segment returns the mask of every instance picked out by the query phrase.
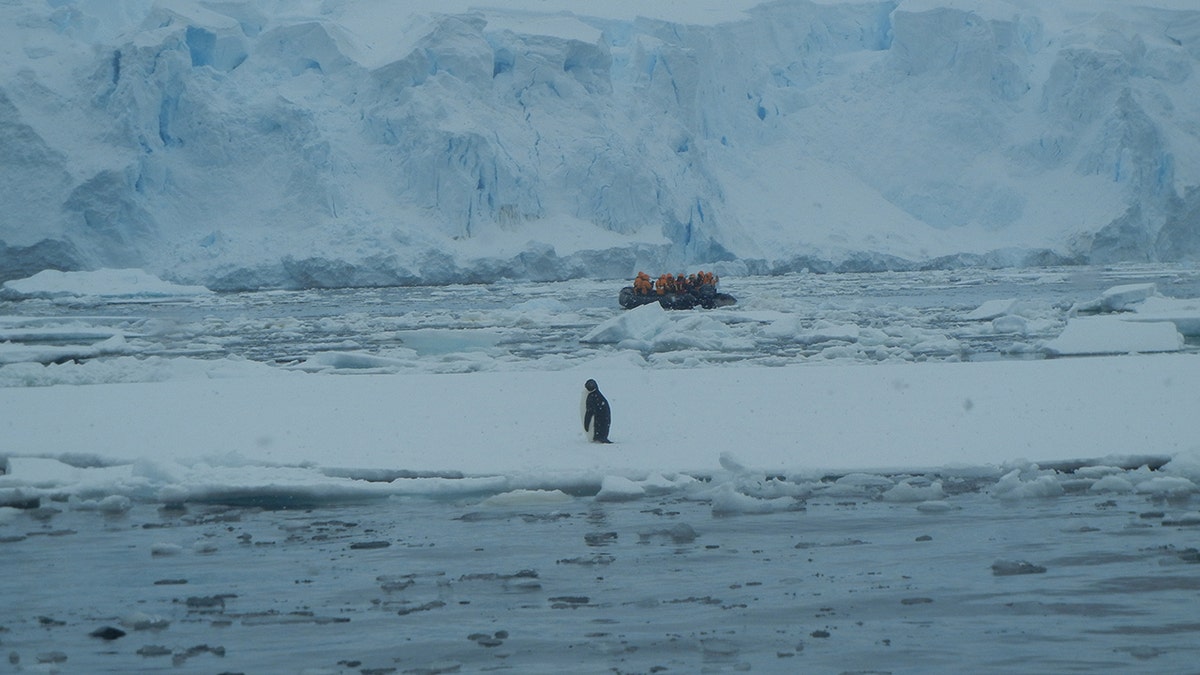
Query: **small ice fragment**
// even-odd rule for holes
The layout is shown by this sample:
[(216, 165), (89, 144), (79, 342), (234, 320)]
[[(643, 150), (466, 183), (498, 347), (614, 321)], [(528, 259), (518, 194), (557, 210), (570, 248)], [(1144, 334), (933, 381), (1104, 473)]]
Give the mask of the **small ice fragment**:
[(645, 489), (630, 479), (619, 476), (607, 476), (603, 478), (601, 488), (595, 498), (597, 501), (610, 502), (630, 501), (638, 499), (645, 495)]
[(157, 630), (167, 628), (170, 623), (167, 619), (160, 617), (147, 614), (143, 612), (135, 612), (122, 618), (120, 622), (122, 626), (134, 630)]
[(1007, 576), (1045, 573), (1047, 571), (1045, 567), (1025, 561), (997, 560), (992, 566), (992, 571), (995, 576)]
[(96, 505), (96, 509), (102, 513), (115, 515), (128, 512), (132, 507), (132, 502), (128, 497), (121, 495), (111, 495), (100, 500)]
[(163, 543), (156, 543), (151, 546), (151, 556), (166, 556), (177, 555), (183, 552), (183, 547), (177, 544)]
[(970, 321), (985, 321), (992, 320), (1009, 314), (1013, 311), (1017, 304), (1017, 299), (998, 299), (987, 301), (972, 311), (963, 316), (964, 319)]

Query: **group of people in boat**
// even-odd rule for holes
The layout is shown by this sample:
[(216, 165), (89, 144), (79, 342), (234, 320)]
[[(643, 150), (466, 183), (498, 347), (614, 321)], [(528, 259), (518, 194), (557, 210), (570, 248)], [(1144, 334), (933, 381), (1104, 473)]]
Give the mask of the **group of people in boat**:
[(665, 309), (675, 310), (699, 307), (709, 309), (736, 304), (736, 299), (728, 294), (718, 292), (716, 286), (719, 280), (715, 273), (699, 271), (690, 275), (680, 275), (663, 274), (655, 281), (643, 272), (638, 272), (632, 284), (621, 289), (618, 298), (619, 305), (625, 309), (631, 309), (656, 302)]
[(674, 275), (667, 273), (662, 274), (656, 281), (651, 279), (646, 273), (639, 271), (633, 282), (634, 293), (638, 295), (662, 295), (694, 292), (706, 286), (715, 288), (719, 280), (717, 275), (710, 272), (700, 271), (686, 276), (682, 274)]

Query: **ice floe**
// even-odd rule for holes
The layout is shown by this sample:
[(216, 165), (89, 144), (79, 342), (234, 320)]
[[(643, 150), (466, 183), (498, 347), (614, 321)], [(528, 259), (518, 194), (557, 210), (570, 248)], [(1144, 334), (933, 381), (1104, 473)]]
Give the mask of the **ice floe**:
[(99, 301), (111, 301), (117, 299), (130, 301), (143, 300), (180, 299), (211, 295), (212, 291), (202, 286), (173, 284), (139, 269), (103, 269), (89, 272), (44, 270), (28, 278), (5, 281), (0, 288), (0, 298), (15, 300), (35, 298), (55, 299), (60, 298), (93, 298)]

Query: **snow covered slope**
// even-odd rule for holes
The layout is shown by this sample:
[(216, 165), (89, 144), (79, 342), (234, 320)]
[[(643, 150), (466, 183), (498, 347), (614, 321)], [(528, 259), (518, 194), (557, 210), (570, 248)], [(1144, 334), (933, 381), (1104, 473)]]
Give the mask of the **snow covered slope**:
[(498, 10), (467, 1), (272, 0), (8, 0), (0, 12), (0, 280), (24, 277), (45, 268), (139, 267), (176, 281), (225, 288), (373, 285), (631, 275), (634, 271), (707, 266), (749, 272), (1082, 261), (1197, 259), (1200, 255), (1200, 11), (1184, 0), (805, 2), (603, 2), (523, 0)]

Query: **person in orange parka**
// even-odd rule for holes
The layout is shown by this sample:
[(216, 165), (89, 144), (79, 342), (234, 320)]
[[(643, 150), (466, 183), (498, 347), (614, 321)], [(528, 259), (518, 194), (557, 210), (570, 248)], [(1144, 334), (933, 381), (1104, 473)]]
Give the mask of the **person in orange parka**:
[(651, 294), (653, 288), (653, 284), (648, 275), (641, 271), (639, 271), (636, 276), (633, 285), (636, 294), (641, 295), (647, 295)]

